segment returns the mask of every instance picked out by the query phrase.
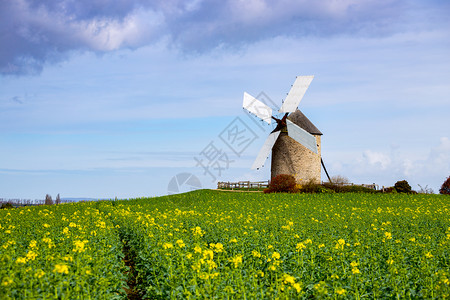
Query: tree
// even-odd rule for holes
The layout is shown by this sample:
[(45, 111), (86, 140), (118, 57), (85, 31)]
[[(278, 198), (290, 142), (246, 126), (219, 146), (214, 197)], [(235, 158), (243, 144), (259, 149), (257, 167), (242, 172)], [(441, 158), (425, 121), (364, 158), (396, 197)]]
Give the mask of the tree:
[(407, 181), (405, 180), (401, 180), (403, 181), (397, 181), (394, 186), (395, 190), (399, 193), (411, 193), (412, 191), (411, 187)]
[(60, 194), (58, 193), (55, 200), (55, 204), (60, 204), (61, 203)]
[(53, 205), (53, 201), (51, 196), (48, 194), (46, 194), (45, 201), (45, 203), (43, 204), (48, 205)]
[(444, 182), (441, 187), (439, 191), (440, 193), (441, 194), (450, 195), (450, 175)]
[(337, 185), (345, 185), (350, 183), (350, 181), (347, 177), (340, 175), (336, 175), (331, 177), (331, 181), (330, 183)]

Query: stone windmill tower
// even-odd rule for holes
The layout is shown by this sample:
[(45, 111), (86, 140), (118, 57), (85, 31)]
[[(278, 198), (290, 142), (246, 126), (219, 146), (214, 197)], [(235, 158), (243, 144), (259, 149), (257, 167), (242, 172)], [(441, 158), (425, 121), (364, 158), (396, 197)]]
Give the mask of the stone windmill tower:
[(320, 183), (321, 177), (321, 133), (313, 123), (297, 108), (310, 84), (314, 76), (298, 76), (295, 81), (284, 102), (279, 112), (284, 113), (284, 117), (278, 118), (272, 116), (272, 109), (262, 102), (244, 92), (243, 107), (269, 124), (274, 120), (277, 122), (277, 126), (267, 138), (254, 163), (251, 169), (258, 169), (262, 167), (270, 153), (272, 151), (271, 176), (272, 178), (280, 174), (289, 174), (294, 175), (298, 183), (313, 180)]
[(272, 149), (271, 174), (272, 178), (280, 174), (290, 174), (295, 176), (297, 182), (304, 182), (310, 180), (317, 182), (321, 182), (321, 137), (322, 133), (316, 127), (298, 108), (295, 112), (290, 114), (287, 119), (315, 137), (317, 148), (317, 153), (310, 150), (289, 136), (287, 130), (282, 130)]

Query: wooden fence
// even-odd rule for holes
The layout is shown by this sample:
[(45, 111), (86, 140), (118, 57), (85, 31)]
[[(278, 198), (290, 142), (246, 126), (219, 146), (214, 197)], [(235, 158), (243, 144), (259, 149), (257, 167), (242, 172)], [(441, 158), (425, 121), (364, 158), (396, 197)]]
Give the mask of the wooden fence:
[[(248, 189), (246, 190), (255, 189), (263, 189), (268, 187), (270, 181), (260, 181), (256, 182), (244, 181), (241, 181), (237, 182), (218, 182), (217, 184), (217, 188), (220, 189)], [(338, 183), (335, 185), (348, 186), (360, 186), (375, 190), (379, 190), (379, 186), (376, 184), (365, 184), (343, 183)], [(321, 182), (324, 183), (326, 182)]]
[[(370, 184), (364, 184), (346, 183), (333, 183), (334, 185), (343, 186), (360, 186), (371, 189), (375, 190), (379, 190), (379, 185), (375, 184), (376, 183)], [(323, 180), (322, 184), (325, 183), (330, 183), (328, 182), (324, 182)]]
[(241, 181), (237, 182), (218, 182), (217, 184), (217, 188), (220, 189), (232, 189), (230, 190), (237, 189), (245, 189), (249, 190), (252, 189), (260, 189), (267, 188), (269, 184), (269, 181), (260, 181), (256, 182), (244, 181)]

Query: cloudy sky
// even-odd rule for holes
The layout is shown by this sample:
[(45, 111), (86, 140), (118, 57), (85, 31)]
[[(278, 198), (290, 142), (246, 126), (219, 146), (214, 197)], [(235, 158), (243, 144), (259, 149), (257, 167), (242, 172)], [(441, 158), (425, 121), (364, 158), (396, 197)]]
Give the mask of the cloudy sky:
[[(388, 186), (406, 178), (414, 189), (427, 185), (437, 191), (450, 172), (450, 2), (443, 0), (418, 1), (394, 0), (285, 0), (275, 1), (253, 0), (190, 1), (74, 0), (8, 0), (0, 2), (0, 197), (42, 199), (47, 193), (64, 197), (125, 198), (167, 194), (172, 178), (183, 179), (182, 173), (195, 174), (203, 187), (213, 187), (216, 181), (255, 180), (269, 179), (269, 167), (253, 172), (250, 166), (271, 129), (242, 111), (242, 96), (244, 91), (263, 98), (274, 107), (280, 104), (297, 75), (316, 75), (299, 107), (323, 133), (322, 156), (331, 175), (342, 175), (357, 183), (373, 183)], [(239, 145), (231, 134), (236, 128), (247, 135)]]

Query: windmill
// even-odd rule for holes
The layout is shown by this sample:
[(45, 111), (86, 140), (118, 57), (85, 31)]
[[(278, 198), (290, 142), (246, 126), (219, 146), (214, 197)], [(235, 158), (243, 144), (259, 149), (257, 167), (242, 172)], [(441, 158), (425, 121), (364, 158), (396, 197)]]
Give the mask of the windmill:
[(269, 124), (271, 124), (272, 120), (276, 121), (276, 127), (269, 135), (252, 165), (252, 169), (258, 169), (262, 167), (272, 151), (271, 176), (272, 178), (280, 174), (290, 174), (296, 177), (297, 182), (312, 180), (320, 182), (321, 177), (321, 162), (323, 166), (320, 153), (321, 139), (322, 134), (316, 127), (298, 108), (300, 102), (314, 77), (315, 76), (297, 76), (279, 112), (285, 114), (279, 118), (272, 115), (272, 109), (265, 104), (244, 91), (243, 103), (243, 107), (250, 112)]

